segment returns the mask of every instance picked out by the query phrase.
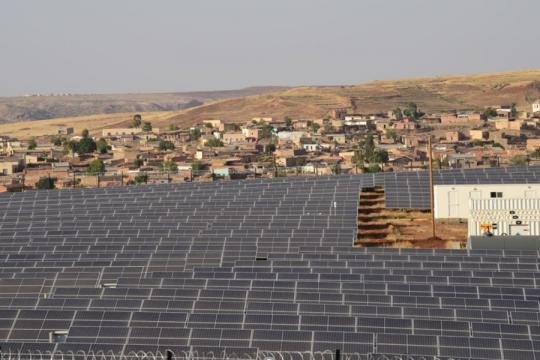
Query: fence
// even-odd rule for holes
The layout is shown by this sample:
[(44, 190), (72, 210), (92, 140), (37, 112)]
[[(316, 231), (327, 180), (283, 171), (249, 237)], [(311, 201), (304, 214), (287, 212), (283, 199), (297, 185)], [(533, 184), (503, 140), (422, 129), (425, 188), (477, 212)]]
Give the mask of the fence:
[(209, 351), (205, 352), (189, 350), (184, 351), (180, 350), (148, 351), (130, 351), (126, 353), (110, 351), (99, 351), (95, 352), (91, 351), (86, 352), (81, 350), (75, 352), (71, 351), (17, 352), (0, 352), (0, 360), (460, 360), (453, 358), (432, 356), (406, 355), (402, 354), (348, 353), (343, 353), (339, 350), (330, 350), (314, 352), (306, 351), (288, 351), (258, 351), (254, 348), (252, 352), (244, 352), (240, 351), (236, 354), (232, 348), (231, 351)]

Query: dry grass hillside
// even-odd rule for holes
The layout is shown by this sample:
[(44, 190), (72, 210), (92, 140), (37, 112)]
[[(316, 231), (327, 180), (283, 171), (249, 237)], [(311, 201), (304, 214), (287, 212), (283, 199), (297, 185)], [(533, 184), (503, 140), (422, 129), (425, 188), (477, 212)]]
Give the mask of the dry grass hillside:
[[(304, 87), (280, 90), (260, 95), (243, 96), (222, 100), (216, 100), (190, 109), (167, 112), (151, 112), (143, 114), (144, 119), (152, 122), (155, 127), (164, 128), (173, 123), (181, 127), (191, 126), (205, 119), (221, 119), (225, 121), (242, 123), (254, 117), (263, 116), (278, 118), (289, 116), (296, 118), (314, 118), (326, 116), (332, 108), (355, 107), (357, 112), (367, 113), (387, 111), (398, 106), (403, 106), (412, 101), (417, 103), (423, 111), (434, 112), (452, 110), (471, 110), (493, 105), (517, 103), (518, 109), (530, 110), (530, 104), (540, 98), (540, 69), (525, 71), (425, 78), (391, 81), (377, 81), (365, 84), (352, 86), (318, 87)], [(47, 134), (55, 131), (55, 127), (61, 124), (75, 127), (76, 131), (85, 128), (97, 132), (104, 127), (121, 126), (129, 125), (133, 113), (77, 117), (0, 125), (0, 134), (25, 137)]]
[[(94, 135), (100, 136), (102, 128), (111, 127), (124, 127), (130, 125), (134, 113), (121, 113), (119, 114), (107, 114), (55, 119), (46, 120), (28, 121), (5, 124), (0, 124), (0, 135), (7, 135), (21, 139), (26, 139), (42, 135), (52, 135), (56, 134), (59, 126), (66, 126), (73, 127), (76, 134), (80, 134), (83, 129), (87, 129)], [(147, 113), (142, 113), (144, 121), (149, 121), (153, 124), (160, 123), (170, 123), (169, 119), (177, 113), (175, 112), (151, 112)]]
[(520, 109), (530, 109), (530, 104), (540, 97), (540, 69), (524, 71), (474, 75), (454, 76), (391, 81), (377, 81), (361, 85), (333, 87), (308, 87), (296, 88), (264, 95), (225, 100), (187, 110), (174, 117), (173, 121), (179, 124), (192, 123), (209, 118), (219, 118), (229, 121), (243, 121), (252, 117), (265, 115), (280, 118), (286, 115), (294, 117), (323, 117), (333, 108), (355, 106), (358, 112), (377, 112), (386, 111), (398, 106), (403, 106), (412, 101), (417, 103), (424, 111), (433, 112), (451, 110), (479, 109), (491, 105), (517, 103)]

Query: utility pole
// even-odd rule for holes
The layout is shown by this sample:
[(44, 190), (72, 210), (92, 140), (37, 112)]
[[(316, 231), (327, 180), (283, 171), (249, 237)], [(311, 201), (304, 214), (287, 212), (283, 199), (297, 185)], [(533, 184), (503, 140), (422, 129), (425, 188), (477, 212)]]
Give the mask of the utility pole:
[(432, 138), (430, 134), (428, 141), (429, 166), (429, 175), (430, 197), (430, 209), (431, 213), (432, 231), (432, 239), (436, 238), (435, 220), (434, 211), (434, 199), (433, 176), (433, 166), (432, 161), (433, 163), (432, 146)]

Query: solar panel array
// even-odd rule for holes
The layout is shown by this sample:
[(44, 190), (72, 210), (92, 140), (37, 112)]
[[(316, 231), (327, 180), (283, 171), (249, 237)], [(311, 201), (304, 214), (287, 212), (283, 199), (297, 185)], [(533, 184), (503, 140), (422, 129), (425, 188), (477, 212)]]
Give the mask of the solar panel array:
[(261, 352), (314, 352), (338, 349), (345, 353), (370, 354), (410, 354), (416, 358), (431, 357), (470, 359), (540, 359), (540, 273), (537, 252), (351, 248), (357, 232), (356, 221), (360, 190), (395, 174), (359, 176), (305, 177), (264, 180), (32, 192), (0, 195), (0, 345), (4, 352), (110, 352), (116, 354), (144, 351), (241, 354), (252, 358)]
[[(433, 179), (435, 185), (486, 184), (517, 184), (540, 183), (540, 166), (525, 167), (489, 168), (461, 169), (454, 169), (434, 170)], [(375, 178), (375, 182), (379, 185), (384, 186), (385, 194), (385, 203), (387, 208), (401, 208), (430, 209), (429, 190), (429, 178), (427, 172), (422, 171), (420, 172), (404, 172), (386, 173)]]

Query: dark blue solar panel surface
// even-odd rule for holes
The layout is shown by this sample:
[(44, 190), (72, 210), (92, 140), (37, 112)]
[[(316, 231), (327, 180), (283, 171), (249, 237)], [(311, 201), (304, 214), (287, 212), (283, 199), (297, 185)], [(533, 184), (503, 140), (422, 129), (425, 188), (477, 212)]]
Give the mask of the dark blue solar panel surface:
[[(108, 351), (118, 354), (134, 351), (189, 351), (202, 353), (224, 351), (228, 354), (300, 351), (314, 352), (341, 349), (343, 353), (374, 354), (407, 354), (442, 358), (485, 359), (540, 359), (540, 274), (538, 253), (514, 251), (430, 250), (351, 247), (357, 232), (357, 211), (361, 188), (384, 184), (388, 206), (421, 207), (427, 187), (425, 173), (389, 173), (351, 176), (281, 178), (272, 180), (159, 185), (0, 194), (0, 340), (3, 351)], [(537, 168), (524, 169), (447, 170), (436, 173), (436, 183), (536, 182)], [(51, 341), (51, 332), (68, 330), (65, 339)]]

